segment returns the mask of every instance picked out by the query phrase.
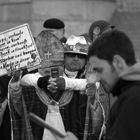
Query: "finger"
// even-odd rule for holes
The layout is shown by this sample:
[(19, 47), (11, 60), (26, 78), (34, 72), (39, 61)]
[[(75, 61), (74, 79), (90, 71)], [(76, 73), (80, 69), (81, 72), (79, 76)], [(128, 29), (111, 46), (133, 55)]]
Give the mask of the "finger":
[(52, 87), (48, 87), (48, 90), (52, 93), (56, 93), (57, 91), (57, 87), (53, 87), (52, 89)]
[(57, 86), (57, 84), (58, 83), (54, 82), (50, 81), (52, 82), (48, 82), (48, 84), (53, 86)]
[(51, 78), (47, 81), (52, 82), (54, 82), (58, 79), (50, 77)]
[(46, 87), (49, 89), (57, 89), (59, 87), (55, 86), (49, 85)]

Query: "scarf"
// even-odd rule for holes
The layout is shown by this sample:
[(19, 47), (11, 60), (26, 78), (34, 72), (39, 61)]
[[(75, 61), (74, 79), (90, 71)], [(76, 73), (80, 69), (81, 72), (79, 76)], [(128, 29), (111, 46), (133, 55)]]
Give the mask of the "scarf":
[[(66, 133), (62, 119), (60, 112), (59, 107), (58, 105), (48, 105), (48, 109), (47, 114), (45, 121), (45, 122), (54, 128), (59, 131), (63, 134), (66, 135)], [(43, 138), (43, 140), (56, 140), (57, 138), (57, 136), (47, 129), (44, 129)]]
[(73, 72), (69, 71), (66, 69), (65, 68), (64, 75), (65, 76), (71, 78), (75, 78), (77, 76), (78, 72), (78, 71)]

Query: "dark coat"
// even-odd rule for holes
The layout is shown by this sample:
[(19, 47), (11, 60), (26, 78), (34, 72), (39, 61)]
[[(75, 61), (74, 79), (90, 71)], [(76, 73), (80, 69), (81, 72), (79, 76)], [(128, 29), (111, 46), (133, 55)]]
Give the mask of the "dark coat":
[[(3, 140), (11, 140), (11, 126), (10, 115), (8, 105), (7, 106), (4, 114), (2, 123), (0, 127), (0, 138), (3, 138)], [(7, 99), (8, 87), (8, 83), (10, 79), (10, 77), (6, 75), (1, 77), (0, 78), (0, 103), (4, 101), (5, 99), (6, 97)]]
[(140, 100), (140, 81), (128, 81), (120, 80), (115, 87), (112, 92), (114, 93), (114, 95), (118, 96), (118, 99), (113, 106), (111, 110), (110, 116), (110, 120), (108, 123), (107, 131), (107, 135), (106, 139), (109, 140), (140, 140)]

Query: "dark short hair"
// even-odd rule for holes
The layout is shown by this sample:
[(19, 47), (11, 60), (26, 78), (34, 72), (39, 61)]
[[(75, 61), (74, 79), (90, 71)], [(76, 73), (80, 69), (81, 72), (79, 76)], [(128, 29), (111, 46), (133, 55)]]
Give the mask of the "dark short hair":
[(107, 60), (111, 65), (112, 63), (114, 54), (115, 55), (119, 55), (124, 59), (127, 64), (128, 65), (132, 65), (137, 62), (136, 61), (135, 54), (132, 42), (128, 36), (123, 32), (116, 29), (107, 32), (103, 34), (94, 41), (90, 46), (88, 50), (88, 59), (92, 56), (97, 56), (98, 58)]

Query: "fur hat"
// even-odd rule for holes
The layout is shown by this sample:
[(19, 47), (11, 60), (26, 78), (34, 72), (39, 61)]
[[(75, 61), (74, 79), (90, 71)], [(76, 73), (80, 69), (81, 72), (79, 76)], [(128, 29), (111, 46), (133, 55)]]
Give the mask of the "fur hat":
[(55, 18), (49, 18), (51, 19), (47, 19), (43, 24), (44, 29), (45, 28), (52, 29), (60, 29), (65, 27), (65, 26), (64, 22), (59, 19)]
[(100, 35), (105, 31), (110, 28), (112, 28), (112, 29), (116, 27), (113, 25), (112, 25), (106, 21), (102, 20), (98, 20), (94, 22), (93, 22), (90, 27), (89, 30), (89, 36), (92, 41), (94, 36), (92, 35), (95, 34), (96, 36)]

